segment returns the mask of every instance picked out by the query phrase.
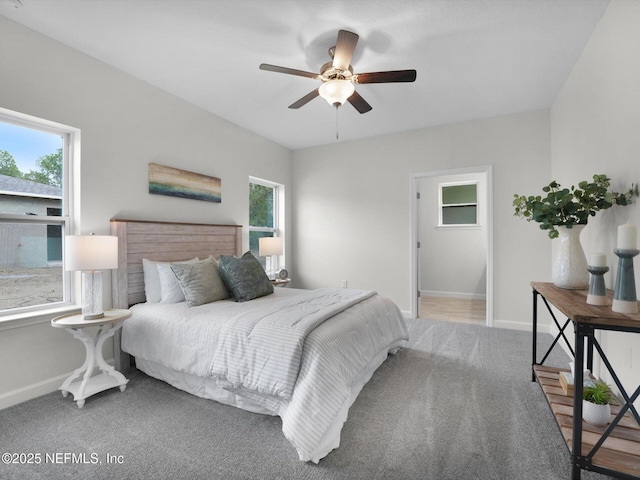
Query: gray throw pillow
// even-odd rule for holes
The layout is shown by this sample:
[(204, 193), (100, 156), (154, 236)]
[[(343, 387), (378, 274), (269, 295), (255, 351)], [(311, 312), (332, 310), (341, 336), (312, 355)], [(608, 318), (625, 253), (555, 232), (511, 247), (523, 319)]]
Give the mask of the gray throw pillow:
[(260, 262), (248, 251), (240, 258), (229, 256), (221, 256), (219, 263), (219, 271), (222, 278), (233, 298), (238, 302), (250, 300), (273, 293), (274, 289)]
[(182, 288), (188, 308), (224, 299), (229, 298), (229, 293), (219, 273), (217, 264), (212, 255), (204, 260), (192, 263), (172, 263), (171, 268)]

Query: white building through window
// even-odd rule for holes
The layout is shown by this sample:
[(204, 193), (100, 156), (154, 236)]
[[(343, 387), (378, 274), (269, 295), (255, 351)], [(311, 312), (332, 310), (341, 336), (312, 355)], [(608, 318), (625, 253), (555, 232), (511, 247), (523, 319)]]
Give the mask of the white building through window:
[(75, 129), (0, 108), (0, 321), (3, 316), (47, 309), (72, 303), (71, 275), (63, 270), (63, 248), (65, 236), (70, 233), (72, 216), (71, 173), (71, 159), (74, 142), (79, 141), (79, 134)]

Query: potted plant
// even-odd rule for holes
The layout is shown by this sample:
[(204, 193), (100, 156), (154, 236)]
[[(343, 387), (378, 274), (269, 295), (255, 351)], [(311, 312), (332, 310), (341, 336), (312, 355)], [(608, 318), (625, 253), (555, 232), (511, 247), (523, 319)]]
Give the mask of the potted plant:
[(595, 216), (598, 211), (607, 209), (615, 205), (625, 206), (631, 203), (634, 192), (633, 186), (626, 192), (622, 193), (610, 191), (610, 180), (606, 175), (598, 174), (593, 176), (593, 182), (581, 181), (577, 187), (563, 188), (554, 180), (541, 189), (547, 196), (527, 196), (515, 194), (513, 202), (515, 216), (539, 223), (542, 230), (548, 230), (549, 239), (560, 238), (560, 244), (554, 260), (552, 276), (554, 284), (562, 288), (586, 288), (588, 284), (587, 262), (579, 239), (579, 235), (591, 216)]
[(599, 426), (606, 425), (609, 421), (611, 413), (610, 404), (612, 396), (609, 386), (605, 383), (601, 381), (597, 381), (591, 385), (585, 385), (583, 391), (583, 419), (588, 423)]

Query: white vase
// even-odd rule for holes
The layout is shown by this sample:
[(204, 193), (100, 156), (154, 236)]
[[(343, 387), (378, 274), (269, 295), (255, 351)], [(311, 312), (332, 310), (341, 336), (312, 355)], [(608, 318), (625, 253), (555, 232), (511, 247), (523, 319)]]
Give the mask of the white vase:
[(580, 234), (586, 225), (573, 225), (572, 229), (562, 226), (556, 227), (559, 233), (557, 240), (558, 243), (552, 267), (552, 281), (558, 287), (568, 289), (587, 289), (589, 282), (589, 274), (587, 270), (587, 262), (585, 254), (580, 241)]
[(601, 405), (595, 404), (589, 401), (583, 400), (583, 418), (586, 422), (597, 426), (601, 426), (605, 425), (609, 423), (611, 413), (611, 409), (609, 404)]

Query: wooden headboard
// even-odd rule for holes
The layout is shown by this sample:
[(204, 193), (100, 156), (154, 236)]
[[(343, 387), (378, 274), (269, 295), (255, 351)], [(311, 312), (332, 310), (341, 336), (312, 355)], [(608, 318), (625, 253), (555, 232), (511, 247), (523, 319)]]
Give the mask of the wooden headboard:
[(142, 263), (143, 258), (156, 261), (176, 261), (185, 260), (195, 257), (205, 258), (210, 255), (217, 257), (221, 255), (233, 255), (240, 256), (242, 252), (241, 225), (223, 225), (111, 219), (110, 224), (111, 234), (118, 237), (118, 269), (112, 272), (112, 308), (127, 308), (131, 305), (145, 301), (144, 285)]

